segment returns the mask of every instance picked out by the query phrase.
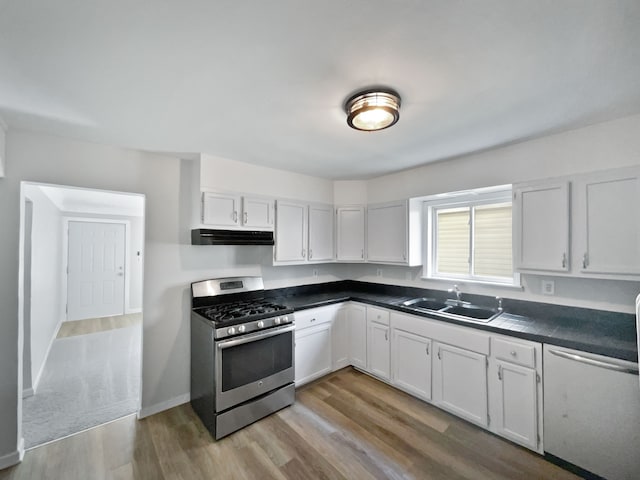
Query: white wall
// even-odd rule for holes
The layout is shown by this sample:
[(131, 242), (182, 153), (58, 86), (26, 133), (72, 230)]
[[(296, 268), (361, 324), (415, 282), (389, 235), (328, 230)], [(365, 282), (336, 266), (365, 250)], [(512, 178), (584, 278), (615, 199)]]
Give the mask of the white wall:
[(6, 141), (6, 135), (5, 128), (3, 124), (2, 119), (0, 119), (0, 178), (4, 177), (5, 175), (6, 151), (5, 147)]
[(53, 202), (35, 185), (25, 185), (24, 191), (25, 197), (32, 201), (33, 207), (31, 245), (31, 316), (30, 335), (27, 340), (30, 344), (30, 365), (32, 385), (24, 384), (23, 389), (36, 388), (40, 379), (49, 350), (63, 319), (61, 315), (61, 286), (60, 281), (62, 269), (62, 217), (60, 212)]
[[(370, 203), (533, 180), (640, 164), (640, 114), (620, 119), (480, 153), (458, 158), (372, 179), (367, 182), (367, 196)], [(517, 290), (462, 283), (462, 291), (490, 295), (499, 295), (512, 298), (634, 313), (634, 298), (640, 291), (640, 282), (565, 278), (522, 275), (523, 290)], [(365, 281), (402, 284), (443, 290), (451, 286), (452, 282), (421, 279), (421, 268), (383, 267), (383, 277), (376, 277), (376, 266), (354, 265), (350, 272), (352, 278)], [(555, 280), (555, 296), (542, 296), (541, 281), (544, 277)]]
[(334, 194), (333, 203), (336, 205), (345, 205), (366, 204), (368, 203), (367, 192), (367, 182), (362, 180), (352, 180), (348, 181), (334, 181)]

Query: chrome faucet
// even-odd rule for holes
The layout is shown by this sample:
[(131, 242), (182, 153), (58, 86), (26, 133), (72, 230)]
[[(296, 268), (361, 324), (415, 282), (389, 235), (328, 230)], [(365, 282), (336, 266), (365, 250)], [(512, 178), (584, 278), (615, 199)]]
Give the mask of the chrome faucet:
[(460, 304), (462, 303), (461, 298), (461, 292), (458, 285), (456, 284), (454, 284), (453, 288), (449, 289), (448, 288), (448, 293), (455, 293), (457, 303)]

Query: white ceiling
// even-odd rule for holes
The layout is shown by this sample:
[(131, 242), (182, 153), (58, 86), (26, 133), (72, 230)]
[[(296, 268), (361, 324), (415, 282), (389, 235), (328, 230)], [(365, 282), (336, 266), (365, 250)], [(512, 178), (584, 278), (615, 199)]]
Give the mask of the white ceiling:
[[(329, 0), (312, 2), (297, 0), (137, 0), (71, 1), (0, 0), (0, 115), (12, 126), (93, 141), (155, 151), (203, 153), (330, 178), (359, 178), (370, 177), (503, 144), (640, 112), (640, 1), (636, 0)], [(348, 129), (342, 108), (345, 98), (356, 89), (379, 84), (394, 87), (403, 99), (400, 122), (390, 130), (368, 133)]]
[(40, 190), (48, 197), (61, 212), (70, 213), (78, 213), (90, 215), (96, 214), (101, 215), (133, 216), (138, 217), (144, 216), (144, 196), (136, 194), (130, 194), (78, 188), (43, 185), (39, 185)]

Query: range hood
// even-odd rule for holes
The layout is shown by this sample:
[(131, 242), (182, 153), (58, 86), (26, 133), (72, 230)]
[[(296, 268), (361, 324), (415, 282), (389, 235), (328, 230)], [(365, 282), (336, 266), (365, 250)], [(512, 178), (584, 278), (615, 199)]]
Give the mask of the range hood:
[(191, 233), (192, 245), (275, 245), (273, 231), (226, 230), (214, 229), (193, 229)]

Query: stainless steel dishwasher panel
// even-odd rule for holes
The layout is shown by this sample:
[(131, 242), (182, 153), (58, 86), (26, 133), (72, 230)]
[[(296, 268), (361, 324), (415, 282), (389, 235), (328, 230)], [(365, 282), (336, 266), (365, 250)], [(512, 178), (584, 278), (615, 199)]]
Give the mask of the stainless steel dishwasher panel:
[(638, 386), (638, 364), (550, 345), (544, 345), (543, 357), (544, 379), (544, 444), (546, 452), (610, 480), (640, 479), (640, 390)]

